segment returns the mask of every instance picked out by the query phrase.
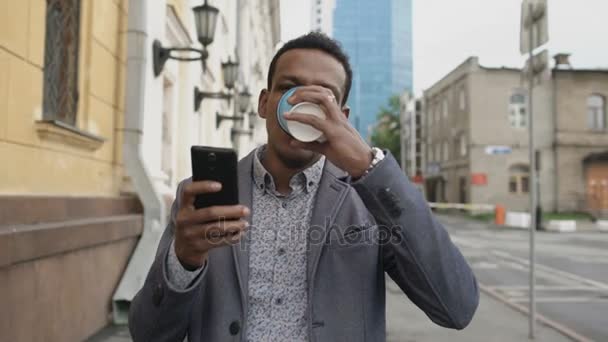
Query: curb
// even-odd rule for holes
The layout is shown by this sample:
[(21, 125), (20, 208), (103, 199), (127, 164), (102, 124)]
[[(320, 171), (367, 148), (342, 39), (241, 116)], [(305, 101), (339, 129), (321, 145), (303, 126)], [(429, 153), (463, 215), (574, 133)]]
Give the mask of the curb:
[[(542, 323), (542, 324), (555, 330), (566, 337), (576, 342), (594, 342), (594, 341), (561, 324), (556, 322), (537, 312), (536, 313), (536, 320)], [(527, 307), (516, 303), (510, 302), (507, 298), (485, 285), (478, 283), (480, 290), (491, 297), (505, 304), (515, 310), (526, 316), (529, 316), (529, 311)]]

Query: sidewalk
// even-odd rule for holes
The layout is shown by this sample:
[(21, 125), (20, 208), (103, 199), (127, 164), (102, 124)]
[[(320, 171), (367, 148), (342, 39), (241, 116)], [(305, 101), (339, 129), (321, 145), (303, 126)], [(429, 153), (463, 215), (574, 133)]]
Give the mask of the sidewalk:
[[(479, 220), (469, 217), (459, 212), (435, 212), (436, 216), (450, 221), (462, 224), (466, 224), (469, 228), (482, 229), (512, 230), (521, 231), (525, 231), (530, 228), (517, 227), (513, 227), (505, 225), (496, 225), (493, 220), (485, 221)], [(539, 230), (544, 233), (555, 234), (565, 234), (588, 233), (608, 233), (608, 220), (604, 221), (593, 222), (589, 220), (576, 220), (576, 231), (572, 232), (563, 232), (547, 229)], [(549, 222), (547, 221), (543, 221), (543, 226), (548, 226)]]
[[(513, 342), (528, 341), (528, 317), (518, 312), (482, 293), (480, 299), (480, 305), (473, 320), (468, 327), (461, 331), (446, 329), (436, 325), (403, 294), (394, 282), (387, 281), (387, 342), (439, 342), (443, 341), (456, 342)], [(552, 329), (537, 322), (535, 342), (558, 342), (571, 340)]]

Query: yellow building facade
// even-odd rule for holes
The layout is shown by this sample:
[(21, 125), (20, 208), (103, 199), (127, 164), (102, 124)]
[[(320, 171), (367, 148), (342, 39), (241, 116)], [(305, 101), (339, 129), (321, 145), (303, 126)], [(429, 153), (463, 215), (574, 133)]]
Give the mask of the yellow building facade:
[[(79, 131), (75, 132), (39, 122), (43, 119), (43, 105), (46, 5), (46, 0), (2, 0), (4, 9), (0, 10), (0, 84), (1, 96), (0, 154), (7, 163), (0, 171), (0, 191), (5, 194), (44, 194), (104, 196), (118, 195), (121, 178), (121, 146), (119, 136), (124, 110), (125, 43), (123, 32), (127, 21), (126, 1), (117, 0), (103, 1), (82, 1), (80, 13), (80, 35), (78, 71), (78, 85), (79, 97), (75, 128)], [(80, 134), (80, 132), (99, 137), (102, 141)]]
[[(233, 140), (232, 129), (237, 125), (229, 120), (219, 124), (215, 114), (236, 115), (235, 101), (204, 100), (198, 110), (193, 107), (195, 87), (207, 92), (226, 91), (221, 66), (237, 50), (241, 52), (240, 67), (244, 78), (238, 81), (233, 93), (248, 87), (256, 94), (265, 84), (265, 68), (269, 63), (280, 35), (278, 0), (253, 2), (237, 0), (209, 1), (220, 11), (214, 42), (208, 48), (207, 68), (203, 73), (200, 63), (167, 62), (161, 75), (153, 75), (152, 42), (157, 39), (165, 46), (201, 46), (197, 41), (191, 0), (138, 1), (120, 0), (0, 0), (0, 304), (0, 341), (82, 341), (94, 335), (120, 316), (113, 316), (113, 305), (120, 301), (117, 312), (127, 311), (133, 286), (147, 271), (136, 251), (155, 251), (157, 241), (147, 248), (136, 248), (156, 226), (163, 221), (166, 210), (158, 210), (145, 191), (156, 192), (165, 207), (172, 201), (177, 183), (190, 175), (189, 149), (191, 145), (238, 146), (243, 154), (264, 141), (262, 120), (248, 121), (249, 134)], [(140, 33), (143, 29), (147, 48), (138, 50), (145, 61), (144, 79), (141, 93), (126, 101), (127, 41)], [(145, 28), (129, 28), (129, 6), (140, 8), (147, 18)], [(132, 52), (129, 64), (134, 72), (140, 60)], [(141, 154), (124, 161), (122, 156), (136, 150)], [(133, 171), (135, 160), (146, 172)], [(139, 101), (145, 104), (139, 112), (132, 107)], [(141, 118), (140, 128), (132, 125), (136, 118)], [(137, 186), (143, 182), (149, 187), (143, 191)], [(129, 124), (130, 130), (125, 129), (125, 116)], [(140, 140), (133, 146), (134, 135)], [(123, 284), (129, 291), (120, 291)]]
[(81, 341), (95, 333), (110, 322), (111, 297), (142, 229), (141, 206), (136, 197), (120, 195), (124, 176), (122, 157), (122, 129), (124, 118), (126, 59), (127, 0), (0, 0), (0, 302), (4, 303), (0, 315), (0, 341)]
[[(79, 97), (75, 128), (79, 131), (71, 131), (40, 122), (43, 118), (44, 61), (45, 51), (46, 0), (2, 0), (3, 4), (0, 13), (0, 83), (1, 98), (0, 154), (5, 161), (12, 161), (0, 169), (0, 191), (5, 194), (44, 194), (110, 196), (118, 194), (121, 178), (121, 148), (120, 129), (124, 114), (124, 79), (126, 65), (125, 54), (126, 1), (118, 0), (102, 1), (82, 0), (80, 12), (80, 35), (78, 58), (78, 87)], [(90, 133), (90, 137), (79, 133)], [(104, 140), (99, 141), (94, 136)]]

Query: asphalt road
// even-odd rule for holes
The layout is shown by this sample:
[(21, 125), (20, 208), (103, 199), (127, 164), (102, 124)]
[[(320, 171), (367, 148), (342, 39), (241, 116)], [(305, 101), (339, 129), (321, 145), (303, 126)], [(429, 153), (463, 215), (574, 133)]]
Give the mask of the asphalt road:
[[(608, 233), (593, 232), (560, 233), (546, 232), (537, 232), (536, 237), (536, 280), (536, 299), (538, 312), (548, 318), (593, 341), (601, 342), (608, 341)], [(529, 232), (525, 230), (497, 229), (483, 223), (469, 221), (459, 217), (440, 216), (440, 220), (448, 229), (453, 240), (459, 247), (472, 266), (479, 282), (509, 301), (528, 307), (529, 264), (528, 260), (529, 242)]]

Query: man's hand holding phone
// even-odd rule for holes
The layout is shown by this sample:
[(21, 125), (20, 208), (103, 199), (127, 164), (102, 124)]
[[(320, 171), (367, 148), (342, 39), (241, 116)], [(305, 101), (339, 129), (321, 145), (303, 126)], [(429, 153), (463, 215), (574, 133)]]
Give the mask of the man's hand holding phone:
[(217, 181), (194, 181), (184, 186), (175, 224), (175, 252), (181, 264), (188, 270), (198, 269), (204, 265), (209, 251), (214, 248), (235, 244), (240, 240), (248, 226), (248, 222), (243, 219), (250, 214), (250, 209), (242, 205), (230, 205), (212, 206), (196, 209), (194, 203), (197, 195), (215, 193), (220, 191), (222, 187)]

